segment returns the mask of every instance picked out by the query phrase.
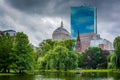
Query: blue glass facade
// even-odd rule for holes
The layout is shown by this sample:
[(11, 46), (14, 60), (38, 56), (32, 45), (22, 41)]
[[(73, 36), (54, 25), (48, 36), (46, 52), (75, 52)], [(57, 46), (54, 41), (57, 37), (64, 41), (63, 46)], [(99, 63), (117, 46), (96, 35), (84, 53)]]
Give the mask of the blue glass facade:
[(95, 16), (94, 18), (95, 14), (95, 8), (93, 7), (79, 6), (81, 7), (71, 7), (71, 34), (72, 38), (76, 38), (76, 37), (78, 33), (78, 30), (80, 34), (90, 33), (94, 33), (95, 31), (95, 26), (94, 28), (95, 23), (94, 25), (95, 21)]

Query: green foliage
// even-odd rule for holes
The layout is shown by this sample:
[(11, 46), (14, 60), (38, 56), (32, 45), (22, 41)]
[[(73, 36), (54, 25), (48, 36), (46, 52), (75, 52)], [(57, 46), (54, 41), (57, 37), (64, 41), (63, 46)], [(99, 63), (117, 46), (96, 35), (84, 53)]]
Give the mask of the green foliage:
[[(74, 40), (66, 40), (64, 41), (59, 42), (53, 41), (52, 43), (54, 44), (50, 44), (50, 42), (49, 42), (50, 47), (48, 51), (48, 49), (44, 49), (42, 50), (46, 53), (42, 53), (46, 55), (42, 56), (41, 57), (39, 60), (39, 63), (40, 69), (49, 69), (54, 70), (52, 69), (61, 70), (75, 69), (78, 65), (78, 57), (77, 53), (73, 51), (74, 44)], [(44, 45), (43, 45), (41, 46), (45, 46), (47, 43), (48, 45), (48, 42), (45, 42)], [(42, 43), (43, 44), (44, 40)], [(45, 50), (47, 51), (44, 51)]]
[(75, 44), (75, 40), (73, 39), (69, 39), (71, 40), (65, 40), (61, 42), (63, 45), (64, 43), (64, 45), (68, 50), (73, 51)]
[(0, 71), (3, 72), (7, 72), (8, 71), (9, 73), (9, 69), (10, 61), (9, 63), (10, 54), (13, 43), (13, 39), (10, 35), (6, 33), (7, 34), (0, 35)]
[(37, 64), (38, 60), (38, 53), (35, 49), (35, 51), (33, 51), (32, 56), (33, 60), (33, 64), (32, 64), (34, 68), (34, 70), (38, 70), (38, 62)]
[(70, 51), (69, 50), (68, 55), (67, 68), (68, 69), (76, 69), (78, 66), (78, 53), (74, 51)]
[(117, 69), (116, 64), (117, 66), (116, 61), (116, 59), (117, 57), (115, 53), (113, 53), (109, 55), (108, 58), (108, 68), (111, 69)]
[(116, 69), (120, 69), (120, 36), (119, 36), (115, 38), (114, 43), (114, 53), (111, 54), (108, 58), (108, 68)]
[(32, 48), (32, 45), (29, 43), (28, 36), (22, 32), (18, 32), (16, 36), (15, 37), (11, 36), (7, 33), (0, 35), (0, 72), (10, 72), (10, 70), (17, 72), (22, 73), (29, 70), (32, 71), (33, 71), (34, 67), (35, 69), (36, 61), (35, 63), (36, 55), (37, 53), (34, 52)]
[(26, 70), (32, 70), (33, 65), (32, 67), (33, 60), (34, 61), (32, 56), (33, 50), (30, 44), (29, 45), (29, 41), (27, 35), (22, 32), (18, 32), (16, 36), (15, 45), (13, 46), (13, 50), (11, 54), (12, 55), (11, 58), (12, 62), (13, 61), (11, 65), (10, 65), (12, 69), (16, 70), (17, 71), (18, 69), (19, 73), (22, 73)]
[(81, 68), (84, 62), (83, 61), (84, 58), (83, 55), (78, 53), (78, 67)]
[[(40, 69), (49, 69), (53, 70), (54, 69), (59, 70), (63, 70), (74, 69), (78, 67), (87, 68), (91, 69), (92, 67), (93, 69), (100, 68), (107, 68), (107, 57), (109, 53), (110, 52), (104, 51), (103, 51), (99, 48), (95, 47), (87, 49), (86, 51), (81, 54), (77, 53), (73, 50), (75, 45), (75, 41), (73, 40), (63, 40), (65, 41), (55, 42), (53, 41), (54, 44), (50, 45), (52, 44), (48, 44), (53, 47), (51, 49), (51, 47), (47, 49), (44, 49), (45, 51), (44, 50), (45, 54), (44, 52), (45, 55), (40, 57), (39, 61), (39, 65)], [(49, 43), (45, 42), (44, 46)]]
[(60, 46), (66, 47), (68, 50), (72, 51), (75, 45), (75, 40), (71, 39), (69, 40), (59, 41), (61, 42), (54, 41), (51, 39), (46, 39), (48, 40), (43, 40), (39, 45), (39, 47), (37, 51), (38, 51), (38, 56), (41, 57), (39, 56), (44, 56), (48, 51), (54, 48), (59, 45)]
[(38, 57), (46, 55), (44, 54), (48, 52), (46, 51), (50, 51), (48, 50), (53, 49), (55, 43), (56, 42), (51, 39), (46, 39), (48, 40), (43, 40), (39, 45), (37, 52), (38, 52)]
[(120, 57), (120, 36), (119, 36), (115, 38), (114, 43), (114, 48), (115, 50), (114, 51), (116, 55)]
[(80, 61), (78, 62), (82, 62), (78, 64), (80, 64), (79, 67), (90, 69), (103, 68), (107, 68), (107, 55), (110, 53), (106, 51), (103, 51), (99, 48), (95, 47), (91, 47), (93, 48), (90, 48), (86, 50), (81, 54), (80, 55), (82, 56), (79, 56), (83, 58), (79, 59)]

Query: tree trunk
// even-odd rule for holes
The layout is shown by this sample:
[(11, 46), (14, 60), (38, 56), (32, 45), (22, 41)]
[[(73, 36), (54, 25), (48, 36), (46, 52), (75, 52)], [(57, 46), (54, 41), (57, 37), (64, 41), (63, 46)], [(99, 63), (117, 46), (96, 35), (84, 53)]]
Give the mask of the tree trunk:
[(22, 70), (19, 70), (19, 74), (23, 73), (22, 72)]
[(1, 72), (6, 73), (6, 69), (2, 69), (4, 70)]
[(9, 72), (7, 73), (10, 73), (10, 69), (6, 70)]

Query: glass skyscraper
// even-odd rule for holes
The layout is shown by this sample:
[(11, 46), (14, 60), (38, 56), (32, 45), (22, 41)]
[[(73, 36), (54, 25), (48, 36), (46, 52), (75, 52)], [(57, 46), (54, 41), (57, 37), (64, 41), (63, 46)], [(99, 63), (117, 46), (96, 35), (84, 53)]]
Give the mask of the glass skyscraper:
[(85, 6), (82, 6), (78, 7), (71, 7), (71, 34), (72, 38), (76, 39), (77, 34), (78, 36), (78, 30), (80, 34), (91, 33), (97, 33), (97, 25), (96, 27), (97, 21), (96, 8), (92, 7)]

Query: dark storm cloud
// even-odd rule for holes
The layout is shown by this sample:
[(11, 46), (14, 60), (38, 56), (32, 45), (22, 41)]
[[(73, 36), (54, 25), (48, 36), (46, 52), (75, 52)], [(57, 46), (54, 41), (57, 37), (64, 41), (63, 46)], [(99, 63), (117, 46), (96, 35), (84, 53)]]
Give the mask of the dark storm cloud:
[[(99, 13), (103, 12), (103, 13), (112, 8), (110, 7), (112, 6), (117, 3), (118, 3), (117, 0), (101, 0), (103, 1), (99, 0), (4, 0), (8, 3), (13, 7), (21, 11), (25, 12), (29, 14), (39, 14), (43, 16), (59, 16), (68, 18), (69, 17), (70, 9), (71, 6), (76, 6), (87, 5), (94, 6), (98, 8), (98, 13), (101, 12)], [(97, 14), (101, 16), (102, 15), (104, 18), (104, 15), (101, 14)]]
[(22, 11), (24, 10), (25, 11), (30, 11), (28, 10), (32, 11), (29, 9), (33, 9), (37, 6), (39, 6), (41, 9), (45, 7), (46, 5), (47, 7), (47, 3), (48, 4), (50, 0), (6, 0), (6, 2), (10, 3), (12, 6)]
[[(27, 33), (31, 40), (34, 40), (31, 42), (35, 42), (37, 43), (41, 41), (46, 38), (43, 37), (49, 38), (48, 37), (50, 38), (52, 31), (56, 29), (59, 23), (57, 22), (61, 21), (57, 19), (63, 19), (65, 24), (65, 26), (67, 22), (67, 26), (66, 28), (70, 27), (70, 7), (75, 6), (79, 6), (84, 5), (93, 6), (97, 7), (98, 27), (98, 33), (105, 38), (107, 37), (110, 40), (114, 38), (115, 36), (120, 34), (120, 30), (118, 29), (120, 25), (119, 23), (120, 21), (120, 15), (119, 17), (120, 11), (120, 1), (118, 0), (0, 0), (0, 29), (9, 29), (11, 28), (19, 31), (23, 31)], [(108, 35), (110, 35), (113, 37), (108, 37)], [(50, 30), (47, 29), (51, 28), (50, 29)], [(43, 36), (44, 35), (46, 36)]]
[(48, 15), (52, 16), (55, 15), (53, 16), (62, 15), (68, 15), (70, 11), (70, 7), (76, 5), (74, 6), (78, 5), (82, 5), (84, 0), (77, 0), (77, 2), (72, 0), (6, 0), (7, 3), (10, 3), (8, 4), (15, 8), (19, 10), (24, 12), (33, 14), (36, 13), (42, 15), (50, 16)]
[(13, 7), (21, 11), (33, 13), (36, 12), (42, 13), (47, 10), (48, 5), (49, 6), (53, 6), (54, 5), (50, 5), (48, 4), (52, 1), (50, 0), (6, 0), (6, 2), (7, 2)]
[(98, 8), (98, 11), (102, 11), (102, 12), (112, 9), (110, 8), (116, 4), (119, 4), (120, 3), (119, 0), (5, 0), (5, 1), (15, 8), (22, 11), (30, 13), (37, 13), (42, 15), (43, 14), (51, 15), (55, 14), (57, 15), (62, 14), (66, 15), (64, 14), (68, 14), (71, 6), (76, 6), (87, 5), (94, 6)]
[(5, 0), (8, 4), (17, 9), (26, 13), (31, 14), (38, 14), (42, 16), (53, 16), (53, 17), (55, 16), (64, 17), (68, 19), (69, 19), (70, 15), (70, 7), (73, 6), (89, 5), (91, 6), (92, 4), (92, 6), (95, 5), (99, 6), (101, 4), (100, 0), (97, 0), (100, 2), (96, 3), (98, 2), (94, 2), (94, 0)]

